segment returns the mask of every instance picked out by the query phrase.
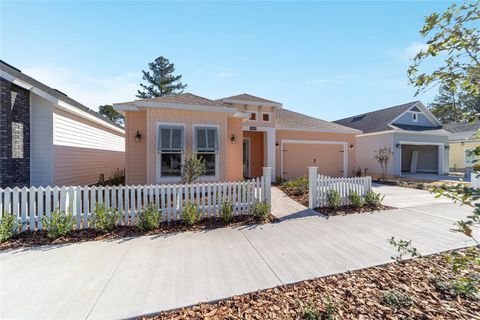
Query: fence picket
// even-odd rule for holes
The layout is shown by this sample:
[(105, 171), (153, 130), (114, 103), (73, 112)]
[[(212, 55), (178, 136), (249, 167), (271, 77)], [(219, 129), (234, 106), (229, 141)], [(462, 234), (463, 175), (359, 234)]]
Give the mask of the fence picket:
[(22, 231), (24, 231), (26, 230), (27, 218), (27, 207), (28, 203), (27, 196), (27, 188), (25, 187), (21, 189), (21, 211), (22, 227)]
[(36, 188), (32, 187), (28, 190), (29, 196), (29, 201), (28, 205), (29, 213), (29, 227), (30, 231), (35, 231), (36, 225), (36, 220), (35, 213), (37, 208), (36, 207), (36, 198), (35, 200), (36, 194)]
[(362, 197), (371, 190), (371, 177), (365, 177), (335, 178), (324, 176), (319, 174), (313, 186), (313, 190), (309, 190), (309, 192), (314, 192), (315, 195), (313, 201), (313, 205), (316, 207), (328, 206), (327, 195), (332, 191), (336, 191), (340, 196), (342, 205), (349, 205), (349, 197), (352, 192), (355, 192)]

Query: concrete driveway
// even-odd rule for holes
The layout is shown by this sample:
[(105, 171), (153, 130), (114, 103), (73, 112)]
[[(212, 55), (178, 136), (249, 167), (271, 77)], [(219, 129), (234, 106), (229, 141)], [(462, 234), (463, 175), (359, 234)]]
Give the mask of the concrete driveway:
[(167, 235), (143, 237), (118, 241), (93, 242), (4, 252), (0, 254), (0, 319), (114, 319), (131, 317), (218, 299), (275, 286), (390, 262), (394, 251), (386, 241), (390, 236), (413, 241), (413, 245), (424, 255), (474, 244), (472, 240), (460, 233), (452, 231), (454, 222), (472, 211), (446, 200), (436, 200), (428, 192), (394, 187), (382, 186), (377, 189), (386, 194), (386, 204), (396, 205), (398, 209), (376, 213), (327, 218), (312, 214), (265, 225), (218, 229), (204, 232), (190, 232)]

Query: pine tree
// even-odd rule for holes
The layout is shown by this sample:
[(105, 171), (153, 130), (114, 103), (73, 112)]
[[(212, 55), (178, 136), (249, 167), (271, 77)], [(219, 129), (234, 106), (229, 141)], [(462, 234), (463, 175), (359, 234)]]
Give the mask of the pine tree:
[(439, 89), (438, 93), (434, 100), (429, 106), (431, 112), (443, 123), (451, 123), (458, 122), (463, 120), (463, 116), (461, 103), (458, 96), (456, 92), (447, 85), (442, 85)]
[(142, 79), (146, 81), (146, 83), (141, 83), (142, 90), (138, 90), (137, 97), (143, 99), (147, 98), (158, 97), (183, 93), (183, 89), (188, 86), (181, 82), (182, 75), (174, 75), (175, 69), (174, 64), (169, 62), (167, 58), (160, 56), (153, 62), (148, 64), (149, 71), (142, 70), (143, 75)]
[(117, 123), (117, 124), (124, 125), (125, 120), (124, 116), (115, 110), (114, 110), (112, 105), (103, 105), (99, 106), (99, 113), (105, 117)]

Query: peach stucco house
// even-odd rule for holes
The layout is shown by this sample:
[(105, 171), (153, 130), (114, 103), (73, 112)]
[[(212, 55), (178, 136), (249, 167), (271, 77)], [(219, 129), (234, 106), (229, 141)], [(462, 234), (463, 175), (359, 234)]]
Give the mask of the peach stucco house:
[(318, 166), (321, 173), (333, 176), (346, 176), (353, 170), (355, 163), (355, 135), (361, 131), (284, 109), (280, 103), (246, 94), (239, 95), (216, 100), (212, 100), (188, 93), (114, 104), (115, 109), (125, 114), (126, 120), (126, 184), (139, 184), (174, 183), (180, 180), (182, 159), (193, 154), (203, 157), (207, 165), (207, 173), (201, 180), (206, 181), (232, 181), (261, 176), (263, 166), (272, 167), (273, 176), (280, 176), (286, 179), (307, 175), (309, 166)]

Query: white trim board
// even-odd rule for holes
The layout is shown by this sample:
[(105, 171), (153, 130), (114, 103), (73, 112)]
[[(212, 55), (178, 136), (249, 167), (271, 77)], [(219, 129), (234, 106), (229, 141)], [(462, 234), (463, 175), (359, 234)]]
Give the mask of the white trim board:
[(235, 99), (221, 99), (222, 102), (227, 103), (238, 104), (242, 105), (261, 106), (259, 107), (264, 106), (273, 107), (282, 108), (282, 104), (281, 103), (267, 102), (251, 101)]
[(317, 140), (298, 140), (286, 139), (282, 139), (281, 142), (281, 171), (280, 173), (282, 178), (284, 178), (284, 151), (283, 153), (284, 148), (284, 144), (322, 144), (339, 145), (343, 145), (343, 176), (346, 177), (348, 176), (348, 142), (337, 141)]

